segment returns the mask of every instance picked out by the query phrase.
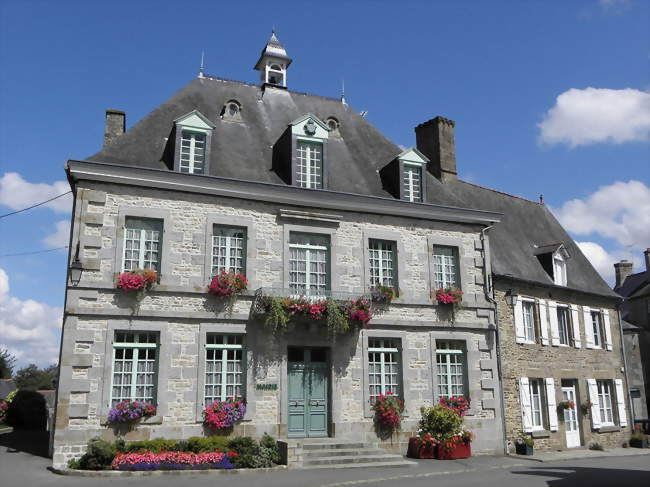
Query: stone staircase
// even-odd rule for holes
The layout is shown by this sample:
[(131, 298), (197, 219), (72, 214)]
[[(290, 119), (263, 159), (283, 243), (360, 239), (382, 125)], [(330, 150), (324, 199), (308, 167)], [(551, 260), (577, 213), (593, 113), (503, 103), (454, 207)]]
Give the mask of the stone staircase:
[(295, 466), (305, 469), (379, 467), (404, 467), (416, 465), (416, 463), (405, 459), (403, 456), (390, 453), (378, 447), (377, 444), (352, 441), (330, 439), (302, 440), (296, 447), (297, 456)]

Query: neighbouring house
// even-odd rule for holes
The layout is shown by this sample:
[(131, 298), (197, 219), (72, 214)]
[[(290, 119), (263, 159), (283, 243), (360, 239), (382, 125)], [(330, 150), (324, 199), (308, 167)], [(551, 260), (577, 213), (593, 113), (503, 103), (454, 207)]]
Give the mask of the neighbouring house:
[(633, 410), (634, 419), (647, 422), (649, 418), (650, 379), (650, 249), (646, 249), (644, 253), (645, 263), (645, 270), (633, 274), (633, 263), (623, 260), (614, 264), (616, 280), (614, 290), (624, 298), (621, 308), (621, 313), (625, 324), (624, 331), (630, 397)]
[(17, 389), (15, 382), (11, 379), (0, 379), (0, 399), (6, 398), (9, 394)]
[[(341, 99), (299, 93), (288, 89), (287, 70), (292, 61), (273, 33), (256, 64), (262, 79), (257, 85), (202, 74), (127, 131), (124, 112), (107, 110), (103, 150), (84, 160), (69, 160), (65, 167), (74, 196), (69, 278), (67, 283), (53, 452), (55, 467), (78, 455), (90, 437), (116, 438), (106, 419), (109, 409), (120, 401), (137, 400), (155, 404), (158, 413), (127, 434), (126, 440), (159, 437), (180, 438), (204, 434), (201, 409), (211, 401), (246, 397), (247, 415), (232, 433), (261, 436), (265, 431), (292, 444), (324, 437), (360, 442), (378, 442), (370, 404), (378, 395), (392, 393), (404, 399), (406, 410), (401, 432), (380, 445), (405, 453), (407, 437), (414, 432), (422, 406), (435, 404), (441, 397), (464, 395), (472, 403), (465, 422), (475, 434), (474, 453), (503, 453), (502, 396), (499, 388), (495, 312), (491, 299), (489, 227), (498, 223), (503, 215), (465, 198), (472, 185), (457, 191), (447, 164), (455, 158), (453, 122), (439, 116), (416, 127), (417, 148), (400, 149)], [(249, 289), (232, 299), (219, 299), (205, 292), (212, 278), (223, 271), (246, 274)], [(155, 270), (159, 279), (149, 291), (134, 297), (115, 287), (119, 274), (137, 269)], [(462, 300), (457, 306), (437, 303), (436, 289), (462, 289)], [(313, 317), (294, 318), (285, 332), (286, 303), (309, 307)], [(317, 319), (327, 298), (326, 306), (339, 302), (325, 320)], [(363, 326), (366, 303), (374, 299), (369, 326)], [(350, 324), (352, 329), (338, 334), (327, 328)], [(399, 294), (383, 301), (387, 288)]]

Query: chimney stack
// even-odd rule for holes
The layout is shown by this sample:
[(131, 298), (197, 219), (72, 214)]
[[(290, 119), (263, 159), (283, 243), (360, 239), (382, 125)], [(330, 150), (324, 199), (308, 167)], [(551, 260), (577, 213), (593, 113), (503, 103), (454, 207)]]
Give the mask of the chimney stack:
[(457, 175), (454, 130), (455, 122), (440, 116), (419, 125), (415, 128), (417, 149), (425, 155), (430, 161), (428, 165), (429, 172), (442, 182), (445, 182), (457, 179)]
[(644, 252), (645, 261), (646, 271), (650, 271), (650, 248), (647, 248)]
[(616, 282), (615, 288), (619, 288), (623, 283), (628, 276), (632, 273), (633, 268), (633, 264), (626, 260), (622, 260), (618, 263), (614, 263)]
[(126, 116), (124, 111), (116, 110), (110, 110), (106, 110), (105, 130), (104, 137), (104, 148), (113, 143), (116, 138), (117, 138), (125, 132), (125, 120)]

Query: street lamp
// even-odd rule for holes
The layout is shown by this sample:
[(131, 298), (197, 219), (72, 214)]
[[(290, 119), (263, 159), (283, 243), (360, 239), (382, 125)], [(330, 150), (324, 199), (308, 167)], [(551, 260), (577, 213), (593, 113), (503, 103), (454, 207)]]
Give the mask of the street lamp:
[(506, 302), (509, 306), (514, 307), (517, 301), (518, 296), (514, 293), (513, 293), (512, 289), (508, 289), (505, 294), (505, 298)]
[(81, 279), (83, 272), (83, 267), (81, 262), (79, 259), (79, 243), (77, 243), (77, 246), (74, 259), (70, 265), (69, 272), (70, 280), (73, 286), (77, 286)]

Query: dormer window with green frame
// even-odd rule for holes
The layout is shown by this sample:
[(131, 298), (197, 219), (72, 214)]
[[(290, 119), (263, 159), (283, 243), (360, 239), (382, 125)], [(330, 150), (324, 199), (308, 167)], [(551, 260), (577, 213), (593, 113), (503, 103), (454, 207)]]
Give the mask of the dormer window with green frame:
[(384, 189), (391, 193), (396, 198), (411, 202), (426, 202), (426, 175), (425, 170), (429, 159), (416, 149), (412, 148), (404, 151), (388, 164), (380, 170), (380, 175)]
[(174, 164), (174, 170), (178, 172), (193, 174), (209, 174), (210, 151), (211, 139), (212, 133), (215, 127), (213, 123), (197, 110), (193, 111), (175, 120), (175, 130), (176, 134), (175, 141)]

